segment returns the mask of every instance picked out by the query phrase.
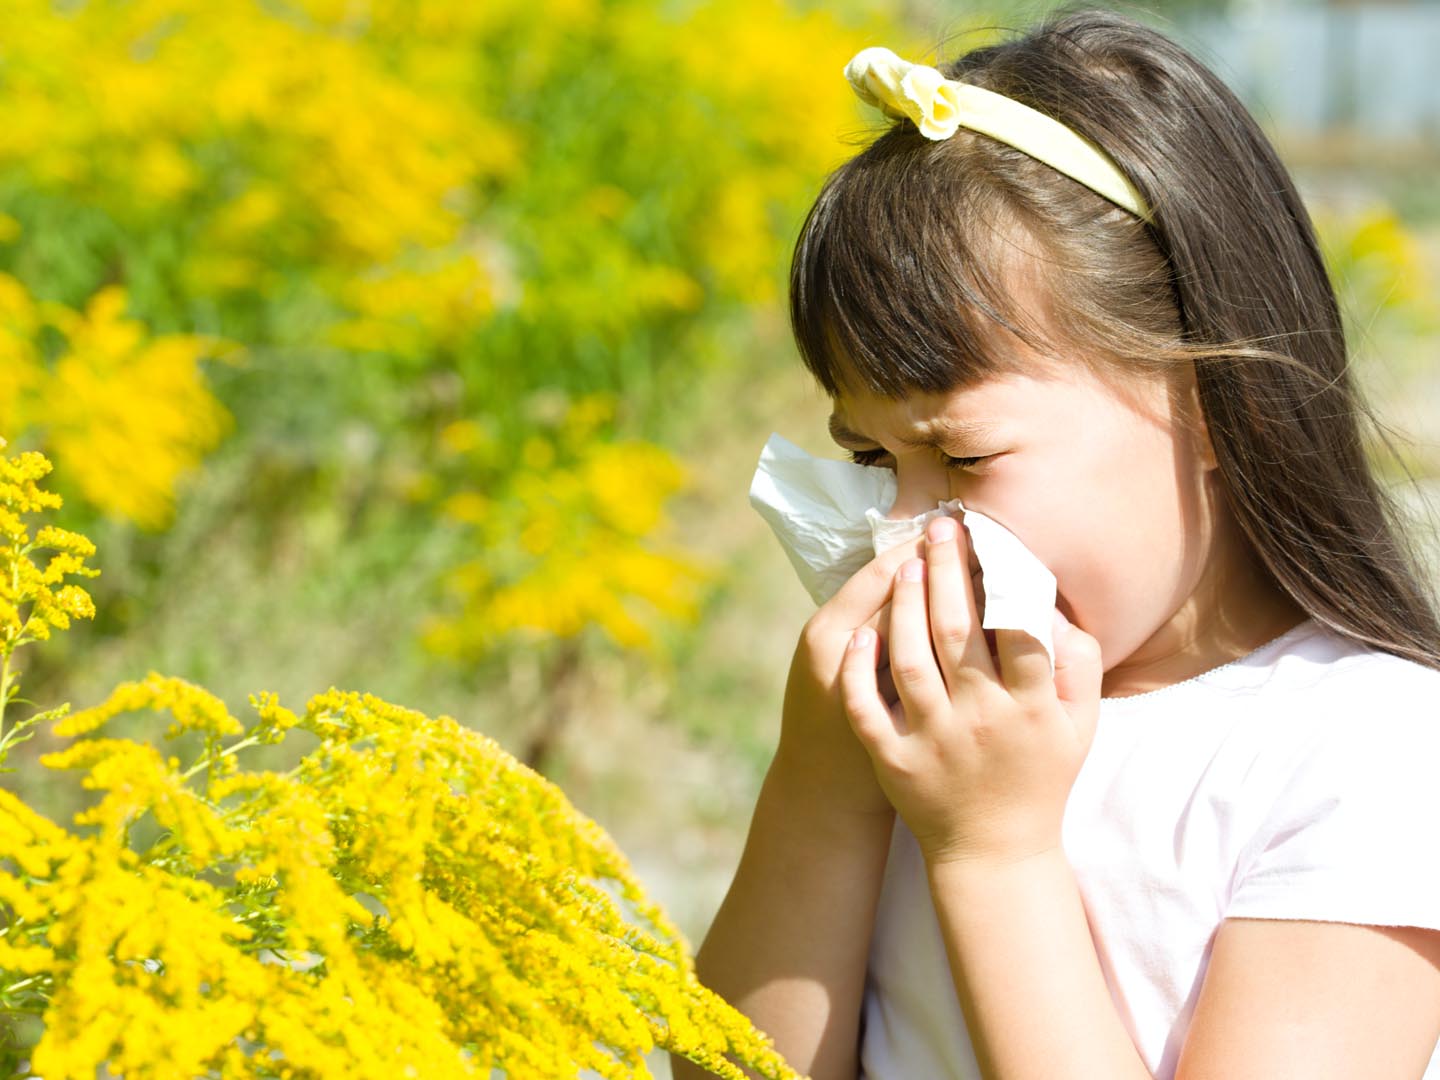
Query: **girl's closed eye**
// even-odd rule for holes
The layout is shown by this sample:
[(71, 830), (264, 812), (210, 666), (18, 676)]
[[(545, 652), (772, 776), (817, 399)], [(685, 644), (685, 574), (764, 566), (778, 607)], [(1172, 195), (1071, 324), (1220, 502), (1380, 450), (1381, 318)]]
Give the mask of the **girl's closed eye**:
[[(850, 458), (855, 463), (868, 466), (885, 467), (882, 463), (889, 453), (881, 449), (869, 450), (846, 450)], [(986, 460), (991, 455), (967, 457), (957, 457), (941, 452), (940, 456), (942, 463), (951, 468), (960, 469), (970, 469)]]

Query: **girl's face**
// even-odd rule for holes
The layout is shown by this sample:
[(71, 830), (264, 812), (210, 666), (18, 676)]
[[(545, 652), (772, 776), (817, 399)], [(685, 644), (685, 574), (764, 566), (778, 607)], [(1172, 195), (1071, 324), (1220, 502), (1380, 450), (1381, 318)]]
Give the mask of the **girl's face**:
[[(1299, 620), (1276, 613), (1274, 588), (1255, 578), (1249, 548), (1234, 537), (1203, 424), (1185, 422), (1186, 415), (1200, 416), (1192, 372), (1122, 388), (1096, 377), (1083, 365), (1046, 365), (1038, 360), (1033, 375), (996, 375), (972, 387), (941, 394), (917, 393), (899, 401), (868, 394), (843, 394), (834, 401), (831, 435), (859, 461), (895, 469), (899, 491), (888, 516), (903, 519), (934, 508), (938, 501), (955, 498), (1008, 528), (1056, 575), (1060, 612), (1099, 641), (1106, 673), (1102, 694), (1119, 696), (1185, 679), (1253, 648)], [(980, 568), (971, 552), (972, 576)]]

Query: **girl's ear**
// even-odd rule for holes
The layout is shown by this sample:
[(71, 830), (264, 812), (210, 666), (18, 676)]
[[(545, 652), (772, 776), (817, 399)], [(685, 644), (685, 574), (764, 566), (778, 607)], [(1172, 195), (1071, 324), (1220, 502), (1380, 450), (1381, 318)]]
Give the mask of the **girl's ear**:
[(1192, 366), (1183, 384), (1183, 391), (1185, 406), (1183, 414), (1188, 428), (1195, 440), (1195, 447), (1202, 469), (1208, 472), (1218, 468), (1218, 463), (1204, 410), (1200, 400), (1197, 380)]
[(1206, 418), (1198, 400), (1198, 390), (1195, 390), (1196, 406), (1197, 435), (1201, 460), (1203, 466), (1206, 471), (1211, 471), (1218, 468), (1218, 463)]
[(1200, 408), (1200, 401), (1197, 394), (1197, 402), (1195, 402), (1195, 436), (1200, 442), (1200, 461), (1206, 472), (1213, 472), (1220, 467), (1220, 462), (1215, 456), (1215, 446), (1210, 437), (1210, 425), (1205, 418), (1205, 410)]

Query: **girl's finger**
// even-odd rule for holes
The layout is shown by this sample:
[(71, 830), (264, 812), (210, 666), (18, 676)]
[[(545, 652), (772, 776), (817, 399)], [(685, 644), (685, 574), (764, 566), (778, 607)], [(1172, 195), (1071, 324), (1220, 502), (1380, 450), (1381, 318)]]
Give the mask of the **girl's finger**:
[(1058, 698), (1065, 704), (1081, 704), (1098, 700), (1103, 682), (1104, 666), (1098, 641), (1068, 621), (1057, 607), (1053, 618), (1055, 651), (1054, 685)]
[(878, 688), (881, 696), (888, 706), (894, 706), (899, 704), (899, 696), (889, 670), (888, 658), (884, 653), (882, 648), (881, 661), (878, 672)]
[(890, 610), (890, 672), (907, 716), (927, 715), (949, 708), (949, 697), (932, 648), (925, 579), (925, 562), (918, 558), (903, 563), (896, 576)]
[(878, 636), (873, 629), (863, 627), (855, 631), (842, 660), (839, 676), (840, 695), (843, 709), (857, 737), (870, 752), (888, 736), (893, 735), (902, 721), (892, 718), (892, 712), (881, 696), (877, 682)]
[(841, 627), (848, 631), (865, 624), (873, 619), (888, 601), (896, 570), (906, 559), (914, 556), (921, 544), (917, 541), (901, 544), (878, 555), (850, 577), (832, 597), (823, 605), (813, 618), (831, 627)]
[(930, 628), (941, 671), (951, 692), (955, 693), (962, 672), (972, 671), (992, 680), (996, 674), (981, 626), (968, 566), (969, 548), (959, 522), (952, 517), (942, 515), (931, 521), (927, 528), (926, 562), (929, 579), (929, 604)]
[(1056, 692), (1050, 658), (1041, 642), (1025, 631), (1014, 629), (997, 629), (995, 633), (1001, 680), (1013, 698), (1020, 702), (1033, 701), (1037, 706), (1055, 700)]

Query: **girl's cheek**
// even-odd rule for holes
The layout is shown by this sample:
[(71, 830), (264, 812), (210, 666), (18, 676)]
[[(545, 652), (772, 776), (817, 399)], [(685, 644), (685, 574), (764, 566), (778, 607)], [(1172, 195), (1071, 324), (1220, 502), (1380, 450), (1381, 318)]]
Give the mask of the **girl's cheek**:
[(1069, 578), (1060, 576), (1057, 572), (1056, 607), (1070, 623), (1089, 633), (1094, 633), (1086, 624), (1090, 619), (1083, 597), (1073, 598), (1068, 586)]

